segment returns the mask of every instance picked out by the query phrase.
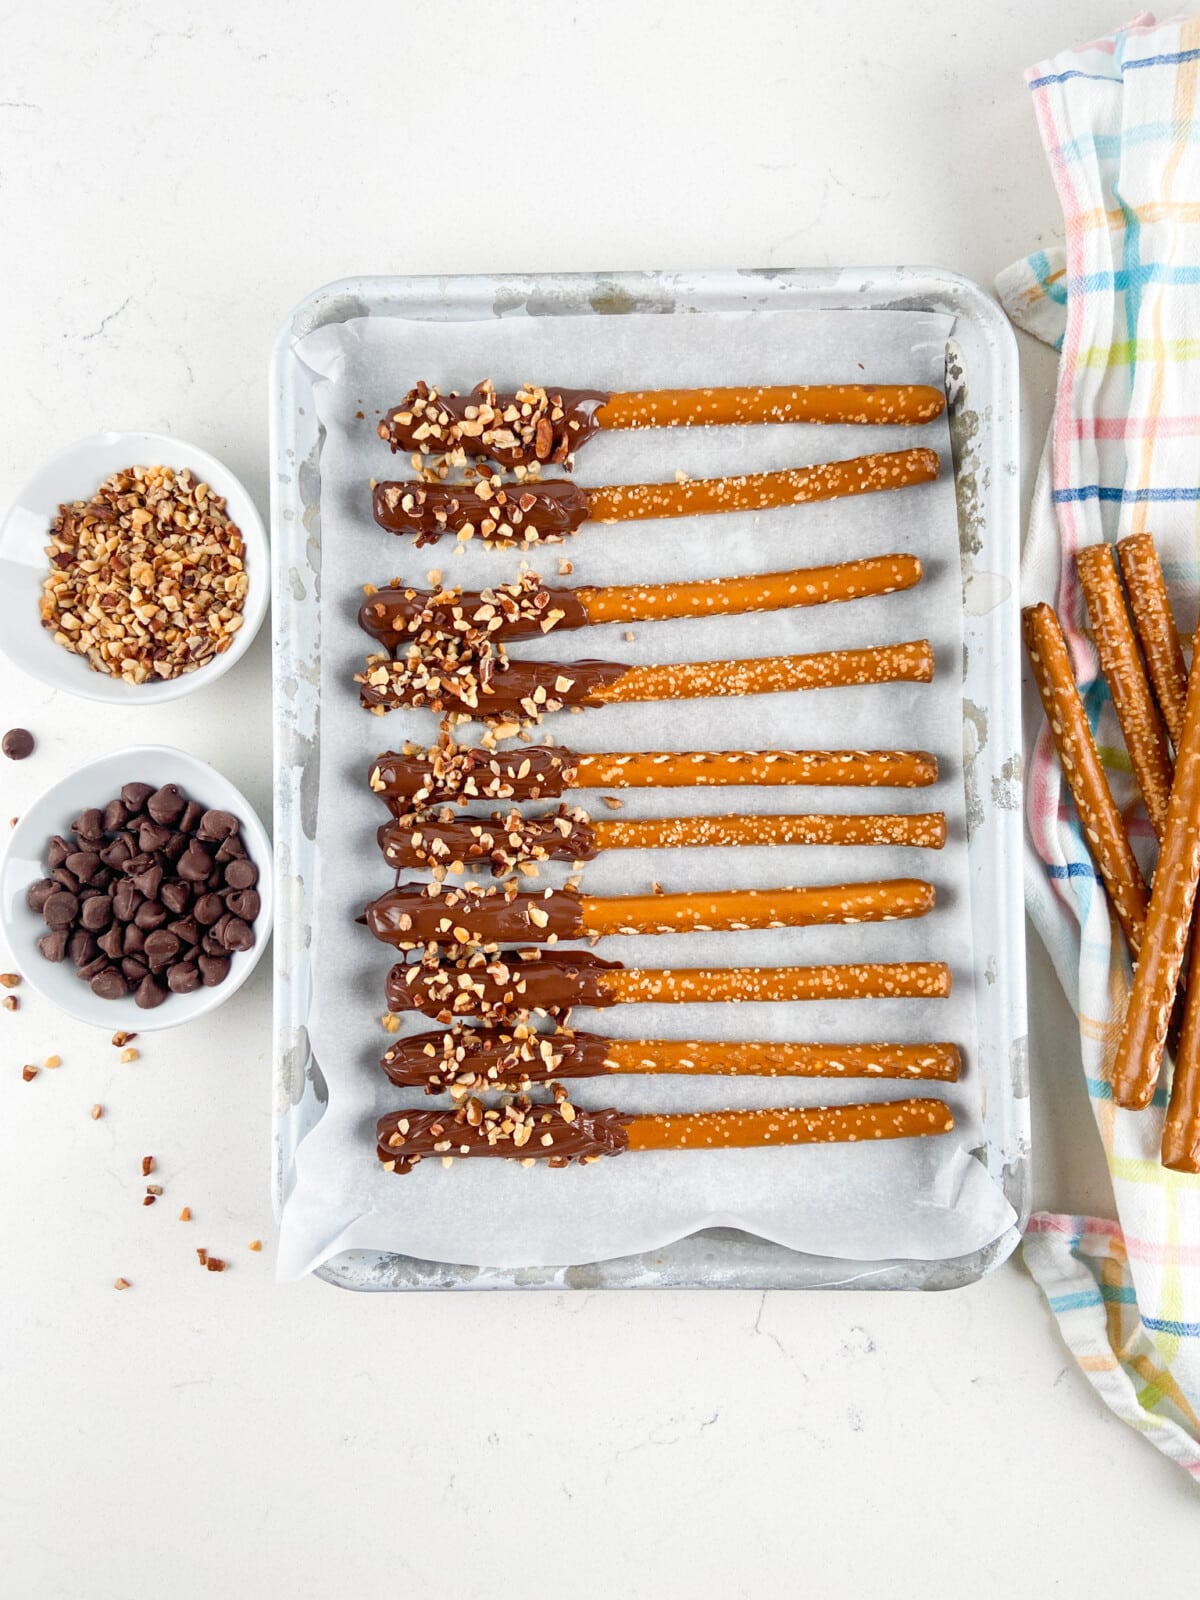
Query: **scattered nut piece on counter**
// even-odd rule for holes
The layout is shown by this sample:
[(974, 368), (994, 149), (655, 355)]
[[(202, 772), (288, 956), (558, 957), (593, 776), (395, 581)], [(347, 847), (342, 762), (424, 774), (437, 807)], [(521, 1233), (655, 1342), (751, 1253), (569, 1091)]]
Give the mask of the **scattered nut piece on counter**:
[(111, 1043), (115, 1048), (120, 1048), (128, 1044), (139, 1035), (133, 1032), (119, 1031), (112, 1036)]
[(20, 985), (22, 980), (20, 975), (16, 973), (2, 973), (0, 976), (0, 987), (7, 989), (13, 989)]
[(131, 1047), (126, 1049), (121, 1052), (119, 1059), (122, 1063), (131, 1063), (139, 1059), (139, 1053), (136, 1049)]
[(17, 997), (12, 994), (7, 994), (0, 1003), (4, 1009), (10, 1012), (18, 1011), (20, 1003)]
[(155, 1158), (151, 1155), (147, 1155), (142, 1158), (141, 1163), (141, 1172), (143, 1176), (148, 1176), (155, 1171)]
[(261, 1252), (262, 1248), (262, 1241), (258, 1239), (250, 1240), (248, 1247), (252, 1252)]
[(37, 1066), (30, 1064), (25, 1064), (22, 1069), (22, 1077), (25, 1082), (32, 1082), (38, 1075), (40, 1070)]
[(49, 564), (40, 602), (42, 626), (66, 649), (87, 659), (92, 669), (134, 684), (170, 679), (198, 669), (229, 648), (242, 624), (249, 581), (244, 566), (245, 547), (239, 528), (225, 515), (225, 501), (186, 470), (135, 466), (109, 476), (90, 499), (62, 505), (50, 531)]
[(28, 729), (18, 727), (7, 730), (3, 736), (0, 746), (5, 756), (13, 760), (23, 760), (32, 754), (35, 748), (35, 739)]
[(184, 1206), (179, 1214), (178, 1220), (182, 1222), (189, 1222), (193, 1219), (190, 1207)]
[(90, 1116), (92, 1120), (100, 1120), (103, 1115), (103, 1108), (101, 1104), (96, 1103), (91, 1106)]
[(46, 1069), (53, 1070), (58, 1068), (62, 1065), (61, 1057), (55, 1054), (45, 1058), (44, 1065)]
[(127, 1290), (131, 1287), (130, 1281), (123, 1277), (117, 1277), (114, 1282), (114, 1288), (119, 1291)]

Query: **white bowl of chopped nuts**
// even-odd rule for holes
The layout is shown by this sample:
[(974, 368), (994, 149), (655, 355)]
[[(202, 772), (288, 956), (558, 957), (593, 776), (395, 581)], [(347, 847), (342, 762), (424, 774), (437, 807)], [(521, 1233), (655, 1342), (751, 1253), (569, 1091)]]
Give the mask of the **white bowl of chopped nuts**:
[(269, 546), (262, 522), (248, 492), (231, 472), (207, 452), (178, 439), (142, 432), (107, 432), (81, 440), (48, 461), (22, 489), (0, 524), (0, 647), (18, 666), (51, 686), (94, 700), (126, 705), (174, 700), (221, 678), (249, 648), (269, 606)]
[(176, 748), (143, 746), (116, 751), (80, 768), (38, 797), (12, 829), (0, 868), (0, 925), (9, 948), (31, 987), (78, 1019), (116, 1031), (145, 1032), (195, 1020), (234, 994), (250, 976), (269, 942), (274, 905), (271, 840), (241, 791), (208, 764)]

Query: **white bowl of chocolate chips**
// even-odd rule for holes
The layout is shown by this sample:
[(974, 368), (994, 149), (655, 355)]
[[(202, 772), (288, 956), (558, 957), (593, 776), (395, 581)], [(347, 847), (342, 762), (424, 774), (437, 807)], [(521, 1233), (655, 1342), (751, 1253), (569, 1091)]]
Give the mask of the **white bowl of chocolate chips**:
[(271, 847), (265, 829), (243, 795), (211, 766), (174, 748), (142, 746), (116, 752), (77, 770), (40, 796), (14, 827), (0, 872), (0, 917), (13, 956), (30, 985), (72, 1015), (112, 1031), (143, 1032), (187, 1022), (221, 1004), (249, 978), (270, 937), (273, 898)]

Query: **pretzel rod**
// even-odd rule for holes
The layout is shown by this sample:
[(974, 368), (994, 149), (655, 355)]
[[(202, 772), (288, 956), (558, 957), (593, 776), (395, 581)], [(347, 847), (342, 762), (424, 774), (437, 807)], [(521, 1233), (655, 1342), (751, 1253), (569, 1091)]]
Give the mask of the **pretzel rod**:
[(1079, 550), (1076, 555), (1076, 565), (1092, 625), (1098, 655), (1152, 828), (1160, 841), (1165, 827), (1171, 789), (1172, 765), (1166, 737), (1148, 682), (1122, 590), (1112, 546), (1102, 543)]
[(945, 408), (945, 395), (936, 388), (918, 385), (818, 385), (617, 392), (527, 386), (502, 394), (486, 379), (467, 394), (445, 393), (421, 382), (379, 422), (377, 432), (393, 449), (440, 455), (489, 458), (506, 467), (563, 462), (598, 430), (786, 423), (918, 425), (936, 418)]
[(1048, 605), (1041, 604), (1023, 609), (1022, 622), (1027, 653), (1065, 779), (1077, 809), (1086, 844), (1110, 900), (1132, 956), (1136, 959), (1142, 940), (1148, 906), (1148, 895), (1144, 878), (1132, 850), (1124, 821), (1114, 800), (1093, 739), (1087, 715), (1075, 683), (1067, 648), (1057, 616)]
[(938, 453), (926, 447), (777, 471), (710, 479), (584, 488), (569, 480), (528, 481), (505, 486), (488, 477), (470, 484), (380, 481), (373, 488), (374, 521), (387, 532), (416, 535), (417, 546), (435, 543), (448, 532), (465, 541), (478, 535), (491, 548), (559, 542), (588, 520), (605, 523), (682, 517), (733, 511), (755, 511), (904, 488), (936, 480), (939, 469)]
[(884, 963), (768, 968), (627, 969), (587, 951), (524, 949), (489, 956), (480, 952), (455, 960), (428, 959), (392, 966), (386, 980), (386, 998), (390, 1013), (419, 1012), (447, 1023), (457, 1016), (496, 1020), (531, 1011), (561, 1018), (577, 1006), (603, 1008), (616, 1004), (662, 1003), (667, 1004), (765, 1002), (799, 1002), (823, 1000), (946, 998), (953, 988), (950, 968), (941, 962)]
[(716, 786), (925, 787), (937, 782), (938, 762), (930, 752), (897, 750), (628, 752), (577, 754), (564, 747), (528, 745), (519, 750), (504, 752), (456, 747), (444, 742), (428, 748), (407, 746), (400, 752), (386, 752), (375, 758), (368, 775), (368, 786), (398, 813), (431, 803), (558, 798), (569, 789), (712, 787)]
[(428, 1095), (452, 1089), (527, 1089), (530, 1085), (560, 1079), (622, 1074), (662, 1074), (826, 1078), (868, 1078), (957, 1081), (962, 1067), (958, 1047), (949, 1043), (915, 1044), (873, 1043), (838, 1045), (796, 1043), (611, 1039), (584, 1032), (539, 1033), (518, 1024), (515, 1028), (462, 1028), (411, 1035), (392, 1044), (382, 1057), (381, 1068), (391, 1082), (398, 1087), (423, 1087)]
[(1142, 943), (1113, 1070), (1113, 1097), (1117, 1104), (1135, 1110), (1149, 1104), (1155, 1088), (1185, 952), (1200, 871), (1200, 671), (1191, 675), (1186, 703), (1184, 727), (1178, 752), (1167, 820), (1154, 877)]
[(495, 946), (514, 939), (548, 943), (590, 935), (730, 931), (898, 920), (924, 915), (935, 906), (934, 886), (912, 878), (860, 883), (770, 890), (736, 890), (596, 898), (567, 889), (528, 894), (430, 884), (403, 885), (387, 892), (365, 907), (365, 926), (380, 941), (404, 950), (438, 944)]
[(415, 645), (402, 660), (371, 655), (363, 672), (355, 675), (363, 707), (378, 714), (403, 706), (426, 707), (436, 712), (460, 708), (491, 718), (536, 720), (563, 707), (763, 694), (903, 682), (931, 682), (935, 655), (927, 639), (875, 647), (739, 660), (640, 666), (588, 660), (560, 663), (510, 659), (497, 667), (492, 657), (456, 656), (452, 650), (427, 656)]
[(1182, 647), (1153, 538), (1148, 532), (1129, 536), (1118, 541), (1116, 547), (1130, 608), (1151, 684), (1172, 743), (1178, 747), (1182, 734), (1188, 675)]
[(757, 613), (835, 603), (891, 594), (914, 587), (922, 577), (922, 564), (915, 556), (891, 555), (751, 577), (734, 577), (673, 584), (602, 587), (547, 587), (535, 573), (526, 573), (511, 584), (474, 592), (453, 588), (426, 590), (395, 586), (372, 591), (359, 608), (359, 625), (390, 653), (414, 637), (435, 633), (505, 640), (531, 637), (598, 624)]
[(553, 1167), (584, 1164), (629, 1151), (669, 1151), (780, 1147), (797, 1144), (866, 1142), (933, 1135), (951, 1131), (955, 1121), (949, 1108), (942, 1101), (923, 1099), (807, 1109), (773, 1109), (634, 1116), (611, 1109), (591, 1111), (574, 1107), (566, 1098), (539, 1105), (521, 1095), (501, 1107), (487, 1108), (474, 1098), (452, 1111), (399, 1110), (378, 1119), (377, 1154), (386, 1170), (407, 1174), (424, 1158), (438, 1154), (446, 1165), (461, 1157), (497, 1157), (521, 1161), (525, 1166), (544, 1159)]
[(411, 814), (379, 826), (377, 840), (388, 865), (399, 870), (488, 860), (497, 876), (520, 864), (554, 859), (573, 861), (591, 860), (602, 850), (786, 845), (895, 846), (941, 849), (947, 836), (943, 813), (855, 815), (835, 814), (696, 816), (669, 819), (591, 820), (583, 811), (562, 809), (527, 819), (517, 811), (481, 819), (443, 814)]

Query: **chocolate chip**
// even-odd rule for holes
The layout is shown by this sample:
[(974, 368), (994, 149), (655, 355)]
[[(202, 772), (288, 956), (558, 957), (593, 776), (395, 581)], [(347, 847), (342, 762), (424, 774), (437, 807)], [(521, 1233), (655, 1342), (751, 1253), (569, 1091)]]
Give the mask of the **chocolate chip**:
[(253, 931), (246, 922), (237, 917), (232, 917), (223, 932), (222, 938), (226, 948), (231, 951), (239, 952), (251, 949), (255, 941)]
[(144, 931), (131, 921), (125, 925), (123, 932), (123, 953), (127, 955), (141, 954), (144, 948), (146, 935)]
[(122, 973), (116, 969), (111, 967), (106, 971), (97, 974), (91, 981), (92, 991), (101, 998), (112, 1000), (123, 998), (128, 994), (128, 984)]
[(204, 986), (211, 987), (219, 985), (229, 974), (231, 964), (229, 956), (207, 956), (201, 955), (198, 964)]
[(98, 948), (103, 951), (113, 960), (117, 960), (123, 955), (122, 928), (119, 924), (115, 924), (97, 940)]
[(230, 862), (225, 871), (225, 882), (231, 889), (244, 890), (252, 888), (256, 885), (259, 875), (257, 867), (253, 862), (247, 859), (238, 859)]
[(239, 828), (238, 820), (230, 813), (216, 809), (204, 811), (197, 832), (199, 838), (208, 841), (222, 840), (236, 833)]
[(31, 884), (26, 895), (26, 902), (29, 909), (35, 912), (41, 912), (48, 898), (55, 892), (57, 887), (52, 879), (46, 878)]
[(152, 970), (158, 971), (177, 955), (181, 947), (180, 939), (167, 929), (160, 929), (151, 933), (146, 939), (145, 953)]
[(123, 786), (121, 793), (121, 799), (131, 813), (136, 815), (143, 810), (147, 801), (154, 790), (152, 785), (141, 783), (130, 783)]
[(128, 809), (122, 800), (116, 798), (106, 806), (103, 814), (104, 826), (107, 833), (116, 833), (124, 827), (128, 819)]
[(175, 882), (168, 882), (163, 884), (160, 897), (162, 902), (171, 913), (178, 916), (187, 910), (192, 898), (192, 892), (186, 884)]
[(62, 866), (68, 856), (74, 853), (75, 846), (60, 836), (54, 836), (48, 841), (47, 850), (47, 857), (48, 865), (52, 870)]
[(168, 914), (166, 910), (159, 902), (147, 900), (137, 908), (134, 918), (136, 925), (147, 932), (162, 927), (167, 920)]
[(211, 871), (213, 863), (209, 854), (198, 844), (192, 843), (178, 861), (176, 868), (181, 878), (190, 881), (198, 881), (206, 879)]
[(83, 812), (70, 827), (79, 840), (91, 843), (104, 843), (104, 825), (102, 812), (96, 808), (89, 808)]
[(59, 928), (48, 934), (41, 936), (38, 941), (38, 947), (42, 954), (47, 960), (57, 963), (62, 961), (65, 955), (69, 936), (66, 928)]
[(156, 898), (162, 884), (163, 870), (157, 863), (132, 876), (132, 881), (137, 890), (148, 899), (152, 900)]
[(225, 903), (230, 912), (236, 917), (248, 923), (254, 921), (259, 914), (261, 907), (260, 898), (256, 890), (251, 889), (234, 890), (226, 894)]
[(139, 956), (126, 956), (121, 963), (121, 970), (131, 983), (138, 983), (149, 973), (148, 963)]
[(96, 934), (110, 927), (113, 917), (112, 900), (102, 894), (96, 894), (83, 904), (80, 916), (82, 927)]
[(199, 943), (201, 938), (200, 929), (194, 917), (186, 917), (167, 924), (167, 930), (183, 942), (193, 946)]
[(35, 742), (32, 734), (24, 728), (12, 728), (4, 733), (0, 746), (5, 756), (13, 760), (22, 760), (27, 758), (35, 749)]
[(203, 814), (204, 808), (194, 800), (188, 800), (177, 825), (182, 832), (190, 834), (195, 831)]
[(132, 921), (143, 898), (137, 893), (132, 884), (126, 880), (118, 884), (112, 899), (113, 910), (117, 918), (125, 922)]
[(113, 841), (100, 852), (100, 858), (103, 863), (114, 870), (119, 870), (130, 858), (133, 854), (133, 848), (125, 838), (121, 837)]
[(86, 929), (78, 928), (69, 936), (67, 954), (77, 967), (95, 959), (98, 947), (95, 939)]
[(175, 784), (169, 783), (160, 788), (147, 799), (146, 809), (152, 820), (156, 823), (173, 827), (183, 813), (187, 802)]
[(195, 991), (201, 984), (200, 974), (196, 965), (189, 962), (178, 964), (171, 968), (167, 976), (168, 987), (173, 992), (183, 994)]
[(99, 954), (90, 961), (79, 965), (77, 969), (80, 977), (86, 981), (90, 981), (99, 974), (110, 969), (110, 962), (106, 956)]
[(177, 832), (172, 834), (170, 838), (160, 853), (171, 863), (176, 863), (189, 844), (189, 835), (182, 832)]
[(58, 885), (74, 895), (80, 887), (78, 879), (64, 866), (59, 866), (54, 868), (51, 876)]
[(222, 863), (237, 859), (244, 859), (247, 854), (246, 850), (239, 834), (234, 834), (223, 841), (218, 850), (216, 858), (218, 862)]
[(79, 901), (74, 894), (60, 890), (50, 895), (43, 905), (42, 912), (46, 924), (53, 929), (66, 929), (73, 923), (79, 910)]
[(138, 842), (142, 852), (151, 852), (159, 850), (171, 839), (171, 829), (151, 821), (144, 821), (140, 826), (138, 834)]
[(154, 978), (147, 976), (139, 983), (134, 996), (135, 1004), (142, 1009), (152, 1009), (163, 1003), (167, 997), (167, 991)]
[(80, 880), (85, 883), (89, 882), (102, 865), (99, 855), (92, 851), (78, 851), (68, 857), (65, 863), (66, 868)]

